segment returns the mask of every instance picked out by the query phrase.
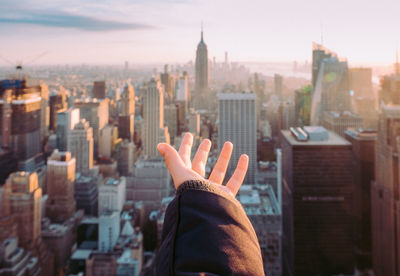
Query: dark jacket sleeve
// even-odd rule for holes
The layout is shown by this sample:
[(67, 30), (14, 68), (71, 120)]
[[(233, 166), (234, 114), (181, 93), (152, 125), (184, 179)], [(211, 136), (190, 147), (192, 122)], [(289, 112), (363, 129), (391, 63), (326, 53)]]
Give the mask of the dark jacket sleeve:
[(209, 183), (204, 181), (187, 181), (179, 187), (176, 196), (167, 209), (163, 226), (162, 241), (157, 258), (157, 275), (264, 275), (262, 258), (256, 234), (240, 203), (232, 196)]

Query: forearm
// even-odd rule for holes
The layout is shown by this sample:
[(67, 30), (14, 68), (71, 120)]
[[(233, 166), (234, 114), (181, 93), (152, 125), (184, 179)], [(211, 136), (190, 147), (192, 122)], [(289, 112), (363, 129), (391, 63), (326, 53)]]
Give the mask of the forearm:
[(258, 241), (252, 226), (239, 202), (233, 196), (206, 182), (200, 181), (187, 181), (179, 187), (176, 198), (168, 207), (164, 224), (163, 239), (159, 254), (158, 266), (162, 265), (163, 269), (168, 267), (167, 271), (158, 270), (158, 275), (174, 274), (179, 275), (197, 275), (201, 272), (229, 275), (264, 275), (261, 255)]

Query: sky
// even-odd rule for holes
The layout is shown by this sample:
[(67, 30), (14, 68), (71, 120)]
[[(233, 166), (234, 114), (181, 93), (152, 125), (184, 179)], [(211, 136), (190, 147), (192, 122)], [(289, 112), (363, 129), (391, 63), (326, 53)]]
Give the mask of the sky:
[(204, 38), (209, 50), (209, 57), (221, 62), (224, 58), (224, 52), (228, 51), (229, 61), (256, 62), (286, 62), (311, 60), (312, 41), (321, 42), (321, 36), (324, 45), (346, 58), (352, 65), (382, 65), (394, 63), (396, 44), (400, 37), (400, 17), (398, 13), (400, 6), (400, 1), (394, 0), (251, 0), (108, 0), (0, 0), (0, 35), (2, 35), (0, 46), (0, 66), (7, 65), (5, 59), (12, 63), (19, 62), (41, 64), (121, 64), (125, 61), (141, 64), (160, 63), (182, 63), (194, 60), (196, 47), (200, 37), (201, 21), (204, 26)]

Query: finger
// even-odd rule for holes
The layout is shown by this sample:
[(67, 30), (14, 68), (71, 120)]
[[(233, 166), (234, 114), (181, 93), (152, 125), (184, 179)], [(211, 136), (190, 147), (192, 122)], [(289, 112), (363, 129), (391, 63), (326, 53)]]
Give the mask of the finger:
[(187, 132), (184, 136), (179, 149), (179, 155), (186, 166), (190, 168), (191, 167), (191, 163), (190, 159), (191, 155), (191, 150), (193, 142), (193, 136), (191, 133)]
[(244, 154), (240, 156), (237, 166), (232, 176), (226, 185), (226, 187), (230, 189), (235, 197), (240, 188), (242, 184), (246, 174), (248, 167), (249, 157), (245, 154)]
[(198, 149), (193, 159), (192, 164), (192, 169), (196, 172), (201, 176), (204, 177), (205, 175), (205, 168), (207, 161), (208, 156), (211, 146), (211, 141), (208, 139), (204, 139), (198, 148)]
[(157, 148), (163, 157), (164, 157), (166, 165), (171, 175), (174, 180), (174, 182), (178, 179), (179, 174), (185, 167), (185, 165), (179, 155), (177, 151), (170, 145), (166, 143), (161, 143), (159, 144), (158, 144)]
[(215, 166), (209, 178), (209, 180), (213, 182), (221, 185), (224, 179), (229, 162), (232, 152), (233, 148), (233, 144), (230, 142), (225, 142), (217, 161)]

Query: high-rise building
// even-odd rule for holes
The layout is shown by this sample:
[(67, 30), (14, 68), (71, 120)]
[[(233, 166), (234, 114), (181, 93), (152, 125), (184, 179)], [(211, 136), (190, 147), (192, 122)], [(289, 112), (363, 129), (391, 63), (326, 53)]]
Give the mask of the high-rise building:
[(283, 275), (326, 275), (349, 274), (353, 272), (355, 264), (354, 243), (353, 237), (354, 217), (353, 212), (354, 194), (353, 155), (351, 144), (343, 138), (336, 134), (321, 127), (305, 127), (282, 131), (282, 182), (283, 260)]
[(282, 253), (281, 246), (282, 232), (281, 209), (272, 187), (269, 185), (258, 190), (251, 185), (242, 185), (237, 197), (241, 203), (245, 211), (255, 230), (260, 246), (264, 266), (264, 270), (268, 275), (275, 276), (282, 276)]
[(164, 73), (161, 73), (160, 76), (161, 83), (164, 85), (164, 89), (167, 97), (167, 102), (171, 102), (174, 98), (175, 83), (175, 79), (168, 71), (168, 66), (166, 63), (164, 66)]
[(340, 112), (328, 111), (324, 113), (322, 124), (326, 129), (333, 131), (341, 136), (345, 139), (345, 132), (347, 128), (363, 128), (363, 120), (361, 116), (352, 112), (348, 111)]
[(313, 89), (315, 89), (317, 80), (321, 65), (321, 63), (324, 59), (332, 57), (337, 57), (337, 54), (328, 49), (321, 45), (314, 42), (313, 41), (312, 48), (312, 85)]
[(122, 106), (121, 113), (119, 116), (119, 122), (118, 133), (120, 138), (124, 139), (128, 139), (129, 141), (133, 141), (134, 133), (134, 127), (135, 105), (135, 92), (133, 86), (127, 84), (124, 88), (121, 98), (121, 102)]
[(2, 217), (13, 217), (17, 232), (17, 236), (20, 246), (25, 249), (30, 250), (36, 246), (40, 240), (41, 232), (42, 206), (42, 190), (38, 185), (37, 173), (17, 172), (10, 175), (2, 189)]
[(123, 176), (127, 176), (131, 174), (132, 173), (135, 160), (135, 144), (132, 142), (127, 141), (129, 140), (123, 140), (120, 145), (119, 151), (118, 154), (118, 170), (119, 174)]
[(398, 155), (400, 147), (400, 140), (399, 136), (400, 130), (400, 106), (396, 105), (394, 106), (383, 106), (379, 118), (376, 146), (375, 147), (375, 181), (371, 186), (371, 202), (372, 224), (372, 260), (374, 273), (378, 276), (389, 275), (398, 275), (400, 268), (400, 259), (398, 254), (400, 251), (400, 230), (399, 225), (400, 211), (399, 186), (400, 188), (399, 173), (399, 166)]
[(111, 178), (106, 178), (103, 184), (99, 188), (98, 214), (101, 214), (106, 211), (116, 211), (120, 213), (126, 200), (126, 180), (124, 176), (119, 179)]
[(127, 178), (126, 199), (134, 201), (143, 201), (146, 211), (148, 211), (160, 208), (161, 200), (165, 197), (169, 196), (172, 188), (170, 181), (170, 176), (167, 168), (162, 160), (149, 160), (139, 159), (135, 165), (133, 176)]
[(361, 97), (374, 98), (373, 92), (372, 81), (372, 68), (369, 68), (358, 67), (354, 68), (350, 68), (349, 71), (349, 87), (353, 94), (353, 97)]
[(282, 99), (283, 97), (283, 77), (281, 75), (277, 74), (275, 74), (274, 77), (274, 90), (276, 97), (277, 95), (279, 99)]
[(69, 136), (70, 138), (70, 133), (74, 128), (77, 123), (79, 123), (80, 119), (80, 114), (79, 109), (75, 108), (70, 108), (67, 110), (58, 112), (57, 115), (57, 125), (56, 129), (57, 141), (57, 148), (61, 151), (67, 151), (68, 142)]
[(208, 108), (208, 101), (207, 99), (208, 91), (209, 74), (208, 53), (207, 46), (203, 39), (203, 29), (201, 32), (201, 39), (197, 47), (196, 55), (195, 68), (195, 93), (196, 94), (192, 95), (193, 105), (196, 109), (203, 109)]
[(157, 149), (157, 144), (161, 142), (165, 142), (169, 143), (169, 137), (168, 128), (164, 126), (164, 97), (163, 88), (158, 80), (152, 79), (147, 85), (146, 90), (144, 96), (143, 116), (144, 122), (142, 126), (143, 144), (143, 151), (144, 155), (148, 158), (154, 158), (161, 157)]
[(352, 143), (352, 147), (354, 159), (353, 173), (355, 177), (355, 191), (354, 195), (355, 207), (355, 242), (356, 246), (355, 250), (356, 254), (356, 268), (360, 275), (368, 275), (368, 273), (372, 272), (372, 247), (371, 224), (371, 183), (375, 178), (375, 153), (376, 131), (351, 128), (345, 131), (346, 139)]
[(93, 131), (88, 122), (83, 118), (79, 123), (77, 123), (72, 131), (70, 131), (67, 149), (76, 160), (76, 171), (82, 173), (86, 173), (92, 168), (93, 164)]
[(41, 120), (40, 126), (41, 130), (41, 143), (42, 145), (44, 141), (47, 136), (48, 136), (50, 120), (49, 96), (49, 94), (48, 86), (42, 83), (39, 87), (40, 91), (41, 101)]
[(300, 127), (310, 125), (310, 121), (311, 101), (311, 86), (306, 86), (298, 90), (295, 90), (295, 120), (296, 126)]
[(106, 93), (107, 93), (106, 89), (106, 85), (105, 81), (95, 81), (93, 85), (93, 98), (101, 99), (105, 99), (106, 97)]
[(218, 142), (219, 150), (221, 150), (225, 142), (229, 141), (233, 143), (234, 147), (228, 169), (226, 179), (229, 178), (235, 169), (241, 154), (247, 154), (249, 157), (249, 164), (247, 173), (245, 178), (244, 183), (249, 184), (257, 183), (255, 179), (257, 168), (257, 143), (256, 120), (255, 95), (252, 93), (220, 93), (218, 96), (218, 118), (219, 122), (218, 137)]
[(98, 185), (99, 177), (96, 175), (79, 175), (75, 181), (74, 192), (74, 197), (77, 205), (77, 209), (83, 210), (86, 216), (98, 216)]
[(120, 213), (116, 211), (105, 211), (99, 215), (99, 226), (98, 247), (99, 251), (103, 252), (107, 252), (112, 251), (116, 243), (120, 233)]
[(85, 99), (75, 101), (75, 107), (80, 109), (80, 119), (86, 119), (90, 124), (93, 129), (94, 151), (94, 156), (97, 157), (99, 152), (99, 141), (100, 131), (108, 124), (109, 118), (109, 107), (108, 100)]
[(46, 216), (49, 217), (52, 222), (58, 223), (62, 223), (71, 218), (74, 214), (76, 210), (76, 203), (74, 199), (74, 184), (75, 178), (76, 160), (72, 157), (70, 152), (60, 152), (56, 149), (48, 159), (47, 164), (47, 192), (48, 198), (46, 202)]
[(57, 112), (62, 111), (64, 111), (67, 107), (66, 95), (64, 90), (62, 87), (59, 92), (53, 90), (50, 94), (49, 105), (49, 112), (50, 116), (49, 121), (49, 125), (50, 130), (54, 130), (55, 132), (57, 125)]
[(187, 105), (190, 99), (189, 80), (188, 74), (186, 71), (178, 78), (177, 82), (175, 94), (175, 101), (182, 102), (186, 103), (185, 104), (185, 110), (187, 109)]
[(188, 124), (188, 128), (189, 132), (190, 132), (195, 136), (199, 136), (200, 134), (200, 115), (198, 112), (194, 112), (194, 113), (189, 114)]
[(164, 107), (164, 122), (167, 127), (168, 127), (168, 131), (170, 136), (170, 141), (173, 145), (175, 137), (178, 135), (178, 109), (177, 105), (173, 104), (169, 104)]

